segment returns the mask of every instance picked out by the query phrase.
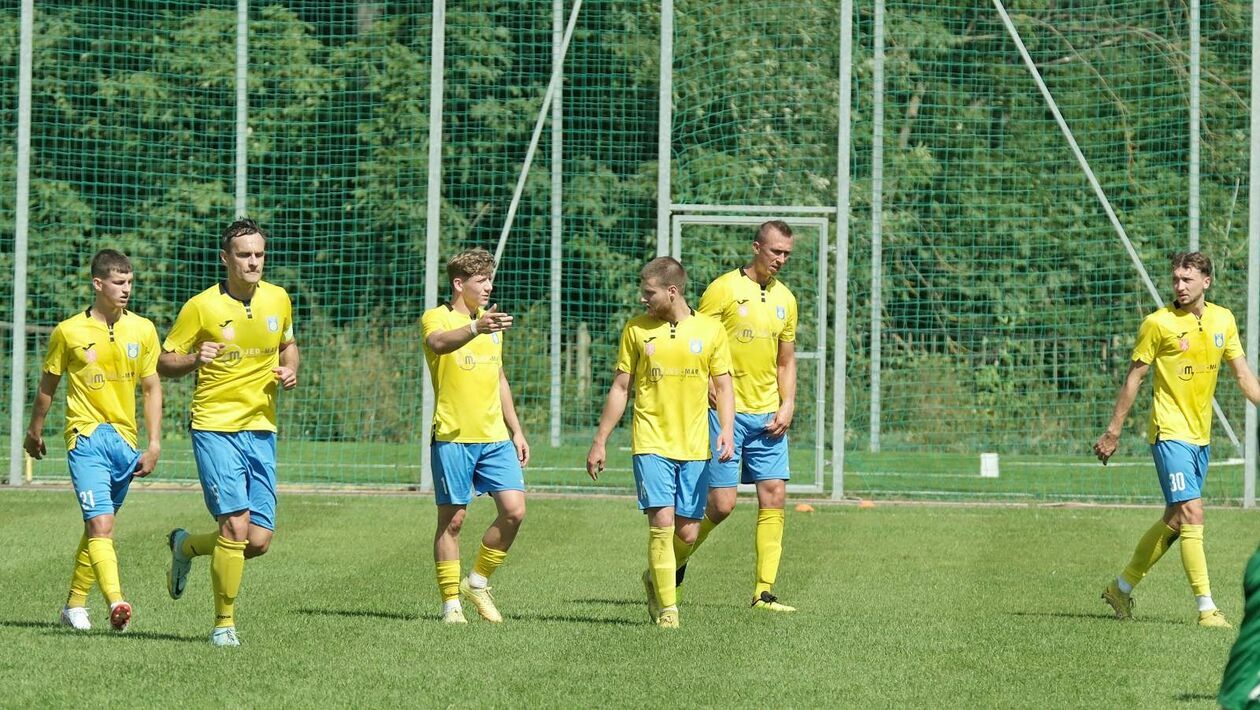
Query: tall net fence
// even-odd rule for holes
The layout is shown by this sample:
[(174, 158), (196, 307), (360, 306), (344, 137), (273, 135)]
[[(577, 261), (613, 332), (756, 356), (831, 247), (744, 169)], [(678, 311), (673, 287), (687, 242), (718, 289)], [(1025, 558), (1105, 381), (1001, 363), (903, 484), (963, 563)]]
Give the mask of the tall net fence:
[[(874, 102), (880, 97), (873, 85), (874, 18), (866, 10), (859, 16), (863, 60), (854, 62), (862, 88), (855, 92), (855, 193), (850, 358), (850, 447), (845, 492), (868, 496), (942, 494), (969, 497), (1032, 497), (1160, 500), (1145, 448), (1151, 374), (1126, 425), (1120, 458), (1105, 469), (1089, 458), (1090, 447), (1109, 419), (1142, 318), (1158, 306), (1147, 291), (992, 3), (929, 4), (887, 0), (885, 14), (882, 249), (882, 334), (871, 341), (871, 181)], [(1169, 255), (1189, 245), (1190, 103), (1190, 31), (1187, 5), (1129, 0), (1114, 2), (1010, 3), (1012, 21), (1159, 292), (1171, 300)], [(1204, 5), (1202, 25), (1202, 248), (1216, 260), (1218, 274), (1208, 299), (1245, 315), (1249, 11), (1240, 4)], [(1232, 498), (1242, 496), (1241, 466), (1218, 466), (1207, 495)], [(1217, 394), (1234, 429), (1241, 432), (1243, 400), (1226, 372)], [(1242, 456), (1218, 421), (1213, 448), (1217, 462)], [(978, 451), (1001, 454), (1000, 478), (979, 479)], [(872, 352), (880, 347), (879, 386), (872, 386)]]
[[(837, 172), (852, 176), (846, 346), (846, 496), (1158, 500), (1143, 447), (1149, 388), (1138, 397), (1116, 464), (1102, 469), (1086, 454), (1107, 420), (1141, 317), (1155, 307), (994, 8), (987, 3), (884, 2), (884, 91), (875, 93), (874, 0), (855, 2), (851, 164), (838, 171), (839, 3), (675, 0), (670, 200), (677, 205), (803, 209), (826, 224), (803, 227), (784, 279), (800, 299), (802, 361), (792, 459), (796, 476), (829, 465), (831, 376), (831, 320), (834, 304)], [(425, 297), (431, 2), (321, 2), (254, 2), (249, 12), (248, 212), (271, 231), (266, 277), (292, 294), (303, 363), (300, 387), (280, 400), (280, 478), (288, 483), (410, 486), (420, 481), (422, 361), (418, 323)], [(535, 486), (589, 486), (580, 468), (611, 377), (619, 329), (637, 311), (637, 269), (656, 253), (660, 2), (584, 1), (564, 63), (559, 151), (548, 122), (520, 194), (514, 194), (572, 2), (475, 0), (448, 4), (445, 22), (440, 262), (466, 247), (495, 248), (514, 197), (520, 200), (495, 282), (494, 301), (518, 318), (505, 343), (506, 370), (535, 453), (526, 481)], [(236, 209), (236, 2), (50, 2), (36, 8), (26, 393), (33, 392), (50, 327), (88, 305), (87, 260), (100, 247), (122, 248), (137, 262), (135, 309), (166, 332), (183, 301), (221, 278), (215, 237)], [(1012, 3), (1013, 21), (1158, 288), (1167, 291), (1166, 255), (1189, 243), (1189, 26), (1186, 7), (1154, 1)], [(1244, 318), (1250, 5), (1232, 0), (1202, 8), (1202, 246), (1218, 263), (1210, 298)], [(677, 229), (695, 303), (707, 280), (743, 262), (751, 227), (693, 223)], [(196, 480), (186, 434), (190, 380), (168, 381), (163, 479)], [(0, 270), (13, 273), (15, 121), (0, 123)], [(0, 107), (17, 116), (18, 10), (0, 8)], [(605, 488), (629, 488), (628, 419), (614, 440)], [(1240, 497), (1241, 466), (1217, 465), (1208, 498)], [(1241, 434), (1242, 399), (1225, 377), (1218, 393), (1227, 418)], [(32, 469), (38, 481), (65, 478), (64, 455), (55, 452)], [(872, 182), (883, 179), (879, 262), (872, 233)], [(979, 452), (1000, 453), (1000, 478), (978, 477)], [(883, 176), (873, 166), (874, 117), (882, 111)], [(1239, 455), (1218, 423), (1213, 444), (1217, 462)], [(7, 386), (12, 332), (5, 328), (2, 371)], [(881, 302), (880, 336), (872, 343), (872, 303)], [(59, 442), (59, 404), (44, 433)], [(0, 321), (12, 322), (12, 299), (4, 299)]]

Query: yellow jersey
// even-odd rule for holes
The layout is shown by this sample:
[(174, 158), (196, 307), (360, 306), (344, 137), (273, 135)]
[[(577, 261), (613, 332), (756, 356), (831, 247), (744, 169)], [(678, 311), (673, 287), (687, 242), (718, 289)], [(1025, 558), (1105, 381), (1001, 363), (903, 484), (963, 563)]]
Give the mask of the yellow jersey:
[(624, 328), (621, 336), (616, 370), (632, 375), (634, 399), (632, 425), (632, 454), (654, 454), (680, 461), (708, 460), (710, 456), (708, 418), (708, 386), (710, 378), (731, 372), (731, 358), (726, 331), (715, 318), (694, 313), (675, 324), (644, 314), (631, 319)]
[(462, 347), (452, 352), (440, 355), (431, 350), (427, 342), (428, 337), (435, 333), (468, 328), (474, 317), (455, 311), (448, 303), (424, 312), (421, 322), (424, 353), (436, 399), (431, 437), (436, 441), (466, 443), (488, 443), (506, 441), (509, 437), (503, 415), (500, 389), (503, 332), (478, 334)]
[(159, 350), (157, 333), (152, 321), (127, 311), (112, 326), (92, 317), (90, 309), (58, 323), (52, 333), (42, 371), (52, 375), (67, 377), (66, 423), (64, 432), (67, 451), (74, 449), (79, 435), (88, 436), (101, 424), (110, 424), (135, 449), (138, 444), (135, 389), (141, 379), (155, 374)]
[(781, 404), (777, 368), (780, 343), (795, 341), (798, 315), (797, 301), (789, 288), (773, 277), (764, 288), (746, 275), (742, 269), (736, 269), (715, 279), (704, 292), (698, 308), (699, 312), (719, 319), (725, 327), (729, 342), (737, 412), (758, 414), (775, 412)]
[(250, 301), (241, 301), (230, 295), (224, 282), (212, 286), (193, 297), (184, 304), (163, 344), (164, 350), (184, 355), (196, 352), (204, 342), (224, 343), (225, 347), (214, 361), (202, 365), (195, 370), (196, 381), (191, 407), (191, 429), (221, 432), (256, 431), (276, 431), (276, 400), (279, 384), (273, 371), (279, 364), (280, 346), (294, 342), (291, 301), (284, 288), (260, 280)]
[(1212, 419), (1212, 403), (1221, 362), (1244, 356), (1233, 314), (1227, 309), (1205, 301), (1202, 318), (1168, 305), (1143, 319), (1131, 359), (1154, 366), (1153, 403), (1147, 441), (1153, 444), (1158, 440), (1177, 440), (1200, 446), (1209, 444)]

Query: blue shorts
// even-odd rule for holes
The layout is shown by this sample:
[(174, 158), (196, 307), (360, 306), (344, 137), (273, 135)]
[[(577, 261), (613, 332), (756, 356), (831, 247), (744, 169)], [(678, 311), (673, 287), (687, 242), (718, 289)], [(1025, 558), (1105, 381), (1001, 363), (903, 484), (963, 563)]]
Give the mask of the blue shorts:
[(1157, 473), (1166, 503), (1172, 504), (1201, 498), (1203, 485), (1206, 478), (1210, 455), (1210, 446), (1200, 446), (1173, 440), (1158, 440), (1151, 447)]
[(67, 452), (67, 460), (74, 490), (78, 498), (84, 521), (105, 514), (115, 514), (122, 506), (134, 474), (138, 467), (141, 452), (137, 451), (109, 424), (100, 424), (90, 435), (77, 437), (74, 448)]
[(435, 500), (438, 505), (468, 505), (472, 500), (474, 487), (477, 495), (509, 490), (524, 491), (523, 472), (512, 441), (485, 443), (467, 443), (434, 441), (431, 445), (431, 455), (435, 492)]
[(788, 436), (773, 438), (766, 434), (765, 428), (773, 419), (774, 413), (756, 414), (736, 413), (734, 423), (734, 455), (730, 461), (719, 462), (716, 444), (721, 429), (716, 410), (709, 409), (710, 440), (712, 455), (708, 463), (709, 488), (725, 488), (767, 480), (788, 480), (790, 476), (788, 453)]
[(637, 454), (632, 457), (634, 474), (638, 496), (639, 509), (674, 507), (675, 516), (694, 519), (703, 518), (707, 501), (708, 482), (706, 472), (705, 461), (681, 461), (654, 454)]
[(191, 435), (193, 451), (207, 509), (215, 517), (248, 510), (251, 524), (274, 531), (276, 510), (276, 433), (268, 431), (221, 432), (192, 430)]

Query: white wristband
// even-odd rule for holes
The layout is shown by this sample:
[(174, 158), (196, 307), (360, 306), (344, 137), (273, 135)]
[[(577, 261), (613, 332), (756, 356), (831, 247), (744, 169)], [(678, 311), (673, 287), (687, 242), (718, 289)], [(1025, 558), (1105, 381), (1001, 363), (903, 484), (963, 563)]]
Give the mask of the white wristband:
[(469, 325), (470, 332), (475, 336), (478, 334), (477, 324), (477, 320), (472, 320)]

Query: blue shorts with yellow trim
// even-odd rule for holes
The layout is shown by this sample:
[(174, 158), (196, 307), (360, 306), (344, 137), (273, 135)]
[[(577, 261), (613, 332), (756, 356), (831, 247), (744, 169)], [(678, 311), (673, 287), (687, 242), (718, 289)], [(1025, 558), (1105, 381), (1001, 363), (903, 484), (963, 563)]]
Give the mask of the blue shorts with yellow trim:
[(720, 431), (720, 425), (716, 411), (709, 409), (710, 446), (712, 455), (708, 462), (709, 488), (732, 488), (741, 483), (750, 484), (766, 480), (790, 480), (788, 436), (772, 437), (765, 432), (766, 426), (774, 419), (774, 413), (753, 414), (736, 412), (734, 423), (734, 456), (728, 461), (722, 462), (718, 460), (717, 441)]
[(74, 448), (67, 452), (67, 460), (73, 486), (85, 521), (106, 514), (115, 514), (122, 506), (134, 474), (138, 467), (141, 453), (134, 448), (109, 424), (100, 424), (87, 436), (77, 435)]
[(485, 443), (467, 443), (434, 441), (431, 445), (431, 455), (435, 493), (435, 502), (439, 505), (467, 505), (472, 501), (474, 489), (477, 495), (510, 490), (525, 491), (523, 472), (512, 441)]
[(206, 508), (216, 517), (248, 510), (251, 524), (274, 531), (276, 510), (276, 433), (268, 431), (222, 432), (191, 430), (192, 445)]
[(637, 454), (632, 457), (639, 509), (674, 507), (675, 516), (696, 519), (703, 518), (707, 501), (708, 482), (706, 472), (705, 461), (681, 461), (654, 454)]

